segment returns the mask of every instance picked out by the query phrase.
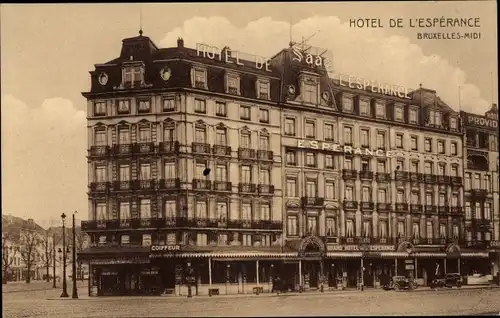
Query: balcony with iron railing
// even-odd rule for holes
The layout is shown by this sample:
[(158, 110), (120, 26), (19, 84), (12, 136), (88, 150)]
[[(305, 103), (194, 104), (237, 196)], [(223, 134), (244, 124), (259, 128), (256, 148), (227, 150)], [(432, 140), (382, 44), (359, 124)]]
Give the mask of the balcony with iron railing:
[(322, 207), (324, 204), (324, 198), (322, 197), (301, 197), (301, 205), (304, 207), (308, 206), (313, 207)]
[(463, 211), (462, 207), (460, 207), (454, 206), (456, 207), (451, 207), (450, 210), (450, 214), (453, 216), (461, 216), (463, 212)]
[(134, 181), (130, 180), (124, 180), (120, 181), (113, 181), (112, 186), (112, 190), (115, 191), (128, 191), (137, 189), (134, 187), (137, 185)]
[(374, 175), (372, 171), (365, 171), (363, 170), (359, 172), (359, 176), (361, 180), (373, 180), (373, 177)]
[(215, 145), (212, 147), (212, 151), (214, 155), (219, 156), (231, 156), (231, 151), (232, 151), (230, 146), (222, 145)]
[(362, 201), (360, 205), (360, 210), (363, 211), (373, 211), (374, 209), (374, 202), (370, 201)]
[(174, 189), (180, 189), (180, 179), (178, 178), (168, 178), (166, 179), (160, 179), (159, 186), (159, 188), (163, 190)]
[(425, 205), (425, 214), (428, 215), (433, 215), (438, 213), (438, 209), (437, 206), (433, 205)]
[(492, 227), (492, 222), (490, 219), (486, 219), (482, 218), (483, 219), (476, 218), (472, 218), (471, 221), (473, 227), (482, 227), (480, 228)]
[(258, 187), (258, 193), (261, 194), (274, 194), (275, 190), (275, 186), (274, 185), (264, 184), (259, 184)]
[(413, 183), (420, 183), (425, 181), (424, 179), (424, 175), (421, 173), (414, 172), (410, 172), (409, 175), (409, 181)]
[(472, 197), (475, 198), (485, 198), (487, 196), (488, 192), (486, 189), (471, 189), (470, 192)]
[(408, 212), (409, 206), (409, 204), (407, 203), (396, 203), (395, 206), (395, 212), (404, 213)]
[(408, 181), (408, 176), (409, 176), (408, 172), (404, 171), (400, 171), (398, 170), (396, 171), (395, 172), (395, 181), (404, 182), (404, 181)]
[(192, 153), (197, 154), (210, 154), (210, 148), (211, 150), (210, 144), (206, 143), (194, 142), (192, 142)]
[(438, 211), (439, 215), (446, 215), (450, 214), (450, 207), (448, 206), (438, 206)]
[(449, 176), (441, 175), (437, 175), (437, 183), (440, 185), (449, 185), (451, 182), (451, 178)]
[(216, 180), (213, 184), (213, 189), (214, 191), (231, 192), (232, 190), (232, 183), (230, 182), (224, 181), (220, 181)]
[(113, 154), (118, 156), (123, 155), (131, 155), (133, 152), (133, 144), (117, 144), (113, 145)]
[(420, 204), (411, 204), (410, 207), (410, 213), (413, 214), (421, 214), (423, 211), (423, 206)]
[(274, 157), (273, 151), (263, 150), (258, 150), (257, 152), (257, 156), (258, 160), (271, 161), (273, 161)]
[(90, 185), (90, 191), (93, 192), (106, 192), (110, 190), (111, 184), (110, 182), (92, 182)]
[(134, 144), (134, 153), (141, 154), (150, 154), (155, 152), (155, 146), (153, 142), (141, 142), (143, 143), (138, 143)]
[(177, 141), (173, 141), (165, 142), (165, 141), (159, 143), (158, 151), (162, 154), (167, 153), (178, 153), (180, 148), (180, 143)]
[(380, 212), (388, 212), (392, 211), (392, 207), (390, 203), (377, 203), (377, 211)]
[(452, 176), (450, 179), (450, 182), (452, 186), (458, 186), (458, 187), (463, 185), (463, 178), (461, 177), (456, 176)]
[(379, 182), (390, 182), (391, 178), (390, 174), (388, 173), (382, 173), (378, 172), (377, 174), (376, 172), (376, 181)]
[(239, 183), (238, 187), (238, 191), (241, 193), (255, 193), (257, 188), (255, 183)]
[(358, 203), (357, 201), (349, 200), (344, 200), (343, 205), (344, 210), (357, 210), (358, 208)]
[(89, 156), (92, 157), (104, 157), (109, 155), (110, 153), (110, 147), (106, 145), (103, 145), (99, 146), (91, 146), (89, 150)]
[(203, 179), (193, 179), (192, 182), (192, 188), (195, 190), (211, 190), (211, 184), (212, 184), (211, 180)]
[(438, 179), (436, 175), (430, 174), (424, 174), (424, 183), (429, 184), (435, 184), (437, 183), (437, 179)]
[(243, 148), (239, 148), (238, 151), (238, 158), (241, 159), (256, 159), (256, 153), (255, 149)]
[(491, 241), (485, 241), (474, 240), (470, 241), (465, 241), (465, 246), (471, 248), (481, 249), (483, 250), (489, 248), (490, 244)]
[(358, 172), (356, 170), (350, 169), (343, 169), (342, 171), (342, 175), (344, 180), (356, 180), (357, 178)]

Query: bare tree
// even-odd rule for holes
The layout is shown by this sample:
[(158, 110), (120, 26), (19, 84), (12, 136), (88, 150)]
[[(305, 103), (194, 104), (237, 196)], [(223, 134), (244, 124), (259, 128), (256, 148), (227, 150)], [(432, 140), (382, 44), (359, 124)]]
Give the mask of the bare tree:
[(55, 243), (53, 242), (52, 235), (50, 235), (49, 230), (46, 230), (40, 239), (40, 243), (42, 250), (40, 259), (42, 263), (46, 270), (46, 281), (49, 282), (50, 280), (50, 268), (53, 264), (53, 246), (51, 246)]
[(15, 259), (15, 258), (19, 251), (19, 248), (14, 246), (8, 246), (14, 242), (11, 236), (7, 233), (3, 233), (2, 238), (2, 284), (7, 284), (8, 278), (10, 273), (10, 269)]
[(20, 247), (21, 257), (23, 261), (26, 266), (27, 272), (26, 279), (26, 283), (30, 283), (31, 279), (31, 270), (34, 264), (36, 266), (36, 262), (39, 255), (37, 249), (40, 243), (40, 234), (31, 226), (26, 226), (21, 230), (20, 241)]
[[(85, 232), (81, 231), (81, 228), (76, 228), (75, 232), (76, 240), (76, 246), (75, 246), (77, 254), (83, 250), (86, 246), (88, 242), (88, 236)], [(80, 277), (81, 280), (83, 280), (83, 271), (82, 267), (83, 265), (81, 261), (80, 261), (77, 256), (77, 277)], [(71, 250), (73, 246), (73, 239), (72, 234), (70, 229), (67, 241), (69, 242), (68, 245), (70, 249)], [(72, 260), (70, 256), (68, 259), (69, 260), (68, 264), (72, 264)]]

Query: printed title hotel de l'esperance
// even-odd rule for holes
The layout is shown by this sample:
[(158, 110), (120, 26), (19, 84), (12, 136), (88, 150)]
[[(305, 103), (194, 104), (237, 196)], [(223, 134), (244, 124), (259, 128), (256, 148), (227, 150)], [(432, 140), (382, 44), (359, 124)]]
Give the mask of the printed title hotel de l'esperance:
[(185, 296), (192, 287), (194, 295), (268, 292), (272, 278), (278, 276), (293, 289), (303, 291), (320, 288), (379, 287), (382, 276), (411, 275), (422, 285), (428, 285), (437, 274), (460, 273), (471, 281), (498, 275), (499, 224), (498, 191), (498, 111), (495, 103), (486, 114), (457, 113), (439, 97), (436, 91), (423, 87), (413, 90), (348, 76), (328, 77), (327, 60), (293, 43), (269, 59), (201, 44), (189, 49), (179, 37), (176, 47), (159, 48), (141, 32), (139, 36), (123, 39), (120, 56), (104, 64), (96, 64), (91, 74), (91, 90), (82, 94), (88, 99), (89, 220), (81, 223), (91, 239), (91, 246), (78, 256), (90, 265), (89, 295), (172, 294)]

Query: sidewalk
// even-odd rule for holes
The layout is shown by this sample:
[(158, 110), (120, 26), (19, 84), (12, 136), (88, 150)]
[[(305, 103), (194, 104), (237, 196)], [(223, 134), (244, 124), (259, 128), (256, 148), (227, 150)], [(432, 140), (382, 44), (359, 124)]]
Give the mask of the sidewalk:
[[(32, 281), (28, 284), (25, 282), (11, 282), (2, 285), (2, 293), (28, 292), (33, 291), (38, 291), (51, 290), (53, 285), (52, 281), (48, 282), (44, 281)], [(88, 286), (87, 281), (78, 281), (77, 284), (79, 288)], [(61, 288), (62, 282), (56, 282), (56, 288)], [(71, 281), (68, 281), (68, 286), (71, 287)]]
[[(368, 288), (363, 291), (353, 288), (354, 289), (338, 290), (325, 290), (322, 294), (320, 291), (292, 292), (276, 294), (277, 293), (262, 293), (258, 295), (254, 294), (234, 294), (211, 296), (206, 295), (194, 296), (193, 294), (193, 299), (225, 298), (243, 298), (266, 297), (301, 296), (314, 296), (323, 294), (332, 295), (358, 294), (369, 293), (389, 293), (395, 291), (387, 291), (380, 289)], [(109, 296), (89, 297), (87, 293), (82, 291), (79, 295), (79, 299), (72, 299), (70, 293), (69, 298), (52, 297), (54, 298), (47, 298), (47, 300), (71, 300), (75, 301), (80, 300), (115, 300), (122, 299), (120, 300), (135, 299), (159, 299), (178, 300), (183, 300), (187, 299), (187, 295), (177, 296), (170, 295), (164, 296)], [(494, 285), (471, 285), (469, 286), (462, 286), (461, 289), (495, 289), (500, 288), (500, 286)], [(432, 289), (426, 286), (424, 286), (412, 291), (400, 291), (403, 292), (413, 292), (432, 291)], [(442, 288), (438, 290), (451, 290), (447, 288)], [(457, 288), (453, 288), (453, 290), (457, 290)]]

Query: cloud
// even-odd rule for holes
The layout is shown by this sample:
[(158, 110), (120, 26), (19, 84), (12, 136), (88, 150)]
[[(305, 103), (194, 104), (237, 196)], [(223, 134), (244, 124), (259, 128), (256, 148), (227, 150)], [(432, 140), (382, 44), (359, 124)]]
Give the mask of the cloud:
[[(2, 95), (2, 102), (2, 207), (3, 213), (8, 213), (22, 217), (30, 217), (40, 221), (53, 219), (60, 223), (59, 215), (64, 212), (68, 214), (74, 210), (79, 210), (85, 217), (87, 214), (86, 192), (87, 186), (86, 157), (86, 114), (80, 110), (76, 110), (72, 102), (66, 99), (56, 98), (46, 99), (39, 107), (31, 107), (11, 95)], [(40, 224), (46, 226), (50, 224)]]
[[(482, 113), (490, 109), (490, 103), (482, 98), (478, 87), (468, 82), (464, 71), (450, 64), (448, 60), (438, 55), (425, 55), (420, 47), (412, 42), (406, 37), (386, 34), (380, 29), (353, 29), (335, 17), (324, 17), (315, 16), (300, 21), (292, 26), (292, 33), (295, 39), (307, 38), (315, 34), (307, 43), (312, 46), (328, 49), (335, 73), (346, 74), (387, 83), (399, 84), (409, 88), (417, 88), (421, 82), (424, 87), (436, 90), (438, 95), (455, 110), (459, 110), (459, 85), (461, 88), (461, 109), (469, 112)], [(182, 27), (169, 31), (161, 42), (161, 46), (168, 47), (175, 45), (176, 37), (183, 37), (187, 46), (194, 48), (197, 42), (222, 47), (228, 45), (234, 50), (264, 56), (272, 56), (288, 45), (290, 30), (288, 23), (273, 20), (268, 16), (252, 22), (241, 28), (234, 25), (224, 17), (214, 17), (206, 18), (196, 17), (185, 21)]]

